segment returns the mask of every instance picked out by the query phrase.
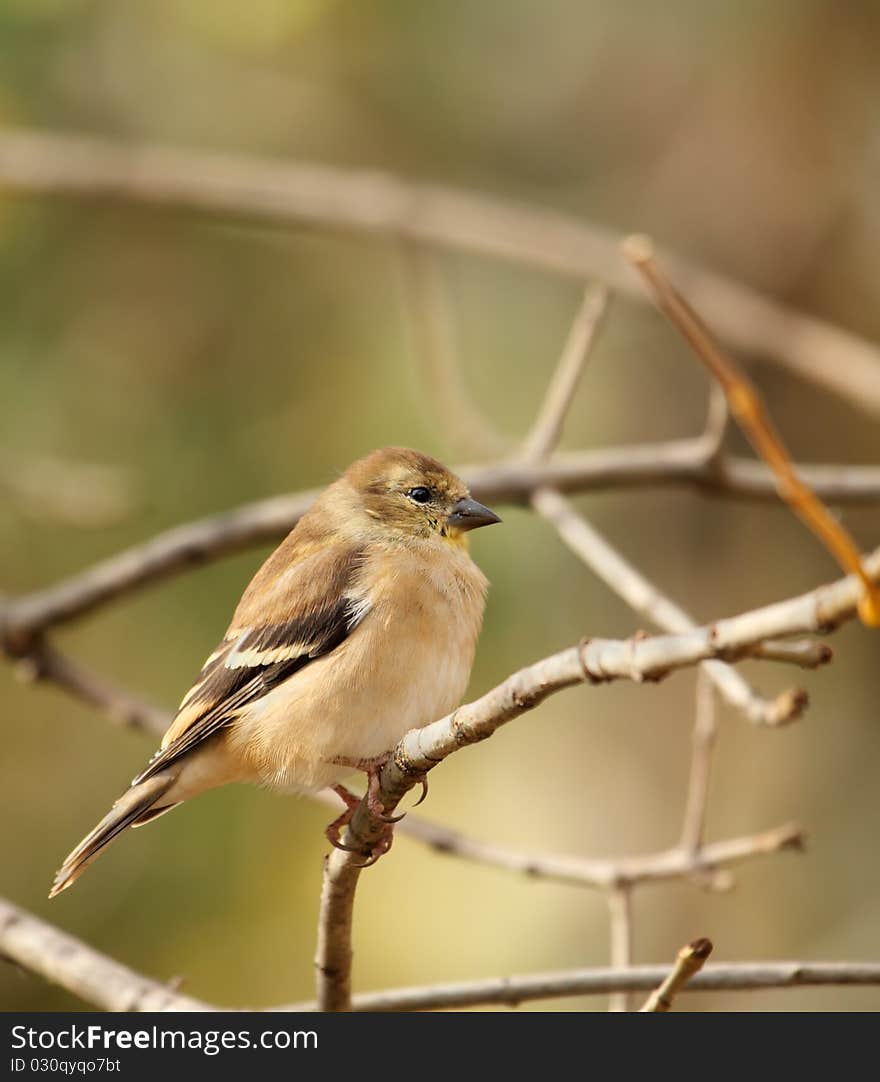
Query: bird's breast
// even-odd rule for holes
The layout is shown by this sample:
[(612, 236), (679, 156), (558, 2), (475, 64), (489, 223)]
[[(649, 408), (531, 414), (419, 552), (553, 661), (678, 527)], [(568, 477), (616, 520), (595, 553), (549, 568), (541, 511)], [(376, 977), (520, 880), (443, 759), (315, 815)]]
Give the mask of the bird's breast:
[(328, 764), (333, 758), (368, 759), (390, 750), (407, 730), (428, 724), (456, 707), (466, 690), (483, 613), (486, 579), (464, 551), (443, 551), (438, 559), (424, 559), (406, 552), (395, 559), (378, 559), (364, 564), (355, 593), (364, 615), (353, 633), (328, 656), (316, 659), (254, 705), (235, 727), (234, 739), (259, 761), (259, 772), (267, 783), (285, 788), (318, 788), (335, 783), (351, 772)]

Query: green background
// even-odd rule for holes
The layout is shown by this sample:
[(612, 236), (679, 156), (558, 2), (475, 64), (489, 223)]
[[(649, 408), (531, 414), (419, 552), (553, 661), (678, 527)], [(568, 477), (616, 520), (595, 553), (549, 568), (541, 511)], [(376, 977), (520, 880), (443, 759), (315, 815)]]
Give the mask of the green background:
[[(389, 170), (528, 200), (624, 231), (648, 230), (669, 247), (870, 338), (880, 335), (878, 272), (880, 12), (874, 5), (816, 2), (442, 3), (240, 0), (4, 0), (0, 5), (0, 123)], [(0, 196), (0, 455), (108, 463), (123, 470), (132, 508), (118, 521), (87, 530), (34, 510), (9, 489), (0, 496), (0, 590), (15, 594), (47, 584), (177, 523), (261, 497), (323, 483), (373, 446), (403, 442), (457, 463), (469, 455), (439, 414), (407, 335), (399, 248), (380, 239), (250, 227), (143, 208)], [(116, 845), (74, 890), (51, 904), (44, 898), (55, 867), (152, 753), (152, 740), (121, 731), (51, 688), (26, 689), (0, 670), (2, 894), (129, 965), (160, 979), (182, 976), (187, 993), (234, 1007), (308, 998), (327, 809), (242, 787), (212, 792)], [(696, 934), (712, 937), (717, 960), (877, 958), (880, 869), (876, 856), (880, 744), (877, 636), (851, 625), (834, 637), (835, 664), (813, 675), (751, 664), (743, 668), (767, 692), (801, 682), (813, 698), (805, 721), (780, 731), (758, 731), (725, 708), (713, 783), (708, 836), (715, 840), (799, 819), (810, 834), (808, 853), (755, 860), (737, 871), (737, 889), (717, 896), (680, 884), (642, 888), (635, 897), (636, 961), (667, 961)], [(694, 674), (685, 672), (658, 687), (622, 685), (569, 691), (436, 771), (424, 814), (499, 843), (595, 856), (645, 852), (676, 841), (689, 759)], [(362, 879), (356, 918), (356, 989), (607, 963), (607, 909), (600, 895), (434, 856), (401, 837), (392, 855)], [(661, 490), (595, 494), (577, 503), (628, 556), (700, 618), (710, 619), (802, 591), (837, 574), (832, 561), (786, 509)], [(579, 300), (580, 283), (459, 252), (439, 257), (468, 388), (495, 425), (514, 439), (527, 430)], [(475, 536), (473, 552), (493, 583), (470, 694), (480, 694), (516, 668), (588, 635), (628, 635), (641, 624), (567, 552), (547, 526), (520, 510), (505, 508), (503, 526)], [(164, 706), (179, 701), (267, 549), (230, 558), (122, 600), (56, 635), (72, 654)], [(696, 433), (704, 420), (707, 378), (652, 309), (618, 297), (569, 420), (563, 445), (576, 449)], [(813, 461), (877, 461), (878, 426), (851, 407), (768, 364), (751, 368), (796, 456)], [(878, 990), (830, 989), (689, 997), (683, 1004), (696, 1009), (877, 1009)], [(0, 966), (0, 1008), (79, 1009), (79, 1000), (9, 966)], [(880, 513), (853, 507), (843, 517), (864, 548), (878, 542)], [(594, 999), (533, 1006), (602, 1009)]]

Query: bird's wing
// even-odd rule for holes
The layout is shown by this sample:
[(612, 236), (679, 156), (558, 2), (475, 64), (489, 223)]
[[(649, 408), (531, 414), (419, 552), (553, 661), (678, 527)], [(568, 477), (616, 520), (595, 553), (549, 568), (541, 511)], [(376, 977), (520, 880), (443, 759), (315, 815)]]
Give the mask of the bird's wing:
[(354, 545), (317, 546), (303, 555), (280, 548), (266, 563), (245, 592), (222, 643), (207, 660), (199, 676), (180, 704), (179, 711), (146, 769), (131, 784), (137, 784), (153, 776), (236, 719), (244, 707), (252, 703), (317, 658), (328, 654), (350, 635), (366, 615), (369, 606), (354, 590), (363, 555)]

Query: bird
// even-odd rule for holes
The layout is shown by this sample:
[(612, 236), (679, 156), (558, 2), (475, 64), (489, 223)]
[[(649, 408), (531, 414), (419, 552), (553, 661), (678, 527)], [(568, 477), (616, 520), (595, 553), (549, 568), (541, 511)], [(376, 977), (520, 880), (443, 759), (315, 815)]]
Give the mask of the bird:
[(207, 659), (152, 758), (94, 829), (70, 852), (55, 877), (49, 898), (64, 892), (126, 828), (144, 825), (201, 793), (228, 783), (252, 783), (284, 793), (335, 789), (347, 809), (327, 827), (327, 838), (336, 846), (358, 800), (342, 783), (356, 770), (366, 772), (371, 810), (383, 812), (376, 799), (378, 773), (402, 734), (449, 714), (461, 701), (468, 683), (483, 618), (488, 580), (469, 555), (468, 532), (501, 521), (497, 514), (472, 498), (466, 484), (434, 457), (405, 447), (383, 447), (358, 460), (323, 491), (246, 587), (222, 641)]

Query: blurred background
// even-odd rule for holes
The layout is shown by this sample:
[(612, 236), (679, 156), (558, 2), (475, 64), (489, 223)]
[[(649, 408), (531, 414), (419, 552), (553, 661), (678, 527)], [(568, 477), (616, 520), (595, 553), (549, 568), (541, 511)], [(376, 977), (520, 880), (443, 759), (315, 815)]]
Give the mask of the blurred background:
[[(620, 231), (649, 230), (661, 244), (868, 338), (880, 339), (880, 115), (880, 7), (827, 1), (611, 3), (582, 0), (358, 4), (341, 0), (1, 0), (0, 5), (0, 123), (367, 168), (528, 200)], [(0, 195), (0, 446), (6, 477), (0, 497), (0, 590), (14, 594), (40, 587), (173, 525), (250, 500), (325, 483), (359, 455), (383, 443), (411, 444), (456, 464), (470, 456), (437, 414), (407, 331), (399, 249), (382, 239), (260, 228), (138, 207)], [(121, 961), (160, 979), (183, 976), (187, 993), (235, 1007), (309, 998), (326, 808), (239, 787), (211, 793), (114, 846), (75, 890), (48, 904), (45, 895), (55, 867), (154, 750), (150, 738), (121, 731), (50, 687), (23, 688), (0, 667), (4, 748), (0, 770), (1, 893)], [(710, 841), (800, 820), (810, 835), (808, 852), (755, 860), (737, 870), (737, 888), (720, 896), (679, 884), (645, 887), (635, 895), (635, 961), (664, 963), (697, 934), (714, 939), (717, 959), (876, 959), (880, 953), (878, 639), (853, 624), (834, 636), (835, 664), (815, 674), (752, 664), (744, 670), (768, 694), (800, 681), (813, 700), (801, 724), (762, 732), (725, 708), (708, 815)], [(570, 690), (437, 770), (423, 812), (433, 819), (509, 845), (596, 856), (644, 853), (677, 840), (689, 760), (694, 673), (654, 685)], [(401, 836), (392, 855), (362, 879), (356, 916), (355, 986), (358, 990), (608, 962), (608, 916), (603, 896), (434, 856)], [(667, 489), (581, 496), (577, 504), (644, 572), (703, 620), (801, 592), (838, 574), (831, 560), (787, 510)], [(463, 252), (437, 257), (469, 392), (500, 429), (515, 439), (528, 429), (579, 300), (582, 283)], [(493, 584), (469, 695), (476, 696), (522, 665), (588, 635), (625, 636), (642, 624), (563, 548), (549, 527), (521, 510), (503, 507), (504, 526), (475, 536), (472, 550)], [(56, 634), (62, 648), (161, 705), (175, 705), (211, 649), (266, 548), (233, 557), (136, 594)], [(563, 446), (581, 448), (694, 434), (703, 425), (708, 383), (700, 367), (651, 307), (617, 297), (569, 420)], [(877, 422), (777, 368), (745, 357), (794, 453), (806, 461), (877, 462)], [(681, 1006), (704, 1010), (878, 1009), (880, 990), (823, 989), (689, 996)], [(78, 523), (57, 506), (70, 483), (16, 482), (26, 461), (50, 470), (84, 462), (111, 468), (109, 506)], [(11, 966), (1, 966), (0, 1007), (7, 1010), (80, 1009), (80, 1001)], [(880, 510), (848, 508), (842, 517), (865, 549), (879, 541)], [(598, 998), (521, 1009), (605, 1009)]]

